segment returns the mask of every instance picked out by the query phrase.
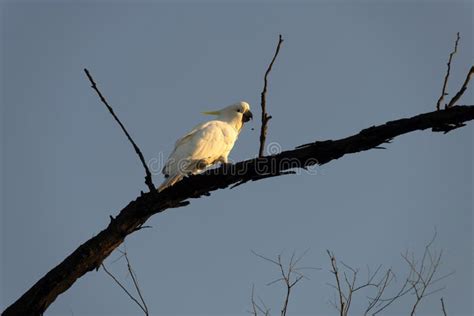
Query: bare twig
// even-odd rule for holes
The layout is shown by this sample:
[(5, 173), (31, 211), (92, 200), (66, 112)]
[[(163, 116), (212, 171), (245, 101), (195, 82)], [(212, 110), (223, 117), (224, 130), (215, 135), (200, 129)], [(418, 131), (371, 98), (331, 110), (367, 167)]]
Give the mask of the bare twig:
[[(336, 285), (328, 284), (338, 291), (337, 292), (338, 300), (331, 303), (338, 311), (340, 316), (348, 316), (353, 299), (355, 293), (367, 287), (374, 287), (379, 288), (382, 283), (386, 284), (381, 288), (385, 288), (390, 281), (390, 270), (388, 270), (387, 275), (378, 282), (374, 283), (373, 279), (377, 276), (381, 267), (380, 265), (372, 275), (368, 268), (368, 275), (367, 282), (363, 284), (357, 285), (357, 277), (360, 270), (355, 269), (341, 261), (341, 263), (349, 272), (343, 271), (341, 275), (336, 258), (333, 253), (328, 250), (327, 251), (331, 264), (331, 273), (335, 276)], [(344, 280), (345, 286), (343, 284), (342, 279)], [(371, 308), (369, 303), (369, 309)]]
[(270, 72), (278, 54), (280, 50), (281, 45), (283, 42), (282, 36), (280, 33), (278, 43), (276, 48), (275, 53), (265, 73), (264, 80), (264, 85), (263, 90), (261, 93), (261, 106), (262, 112), (261, 119), (262, 123), (261, 127), (260, 136), (259, 157), (263, 157), (264, 153), (264, 149), (266, 138), (268, 121), (273, 117), (267, 114), (266, 107), (266, 96), (268, 80), (268, 76)]
[(456, 94), (450, 101), (446, 106), (446, 108), (450, 108), (455, 105), (455, 104), (461, 97), (467, 89), (468, 84), (471, 78), (474, 74), (474, 66), (471, 66), (471, 67), (461, 88)]
[[(298, 271), (306, 269), (315, 269), (308, 267), (297, 267), (298, 263), (300, 262), (307, 252), (306, 250), (303, 254), (296, 258), (294, 253), (293, 253), (286, 268), (282, 260), (282, 254), (278, 255), (276, 260), (268, 258), (255, 252), (256, 251), (250, 250), (253, 254), (277, 266), (279, 270), (280, 277), (266, 284), (271, 285), (278, 282), (282, 282), (285, 284), (286, 290), (284, 301), (282, 306), (280, 316), (286, 316), (290, 299), (292, 289), (296, 284), (304, 278), (308, 279), (304, 274)], [(268, 311), (270, 310), (266, 309)]]
[(102, 102), (107, 108), (115, 120), (119, 125), (132, 145), (136, 153), (139, 157), (142, 164), (145, 170), (146, 175), (145, 178), (145, 183), (148, 187), (151, 193), (157, 190), (152, 180), (151, 173), (146, 163), (143, 155), (141, 151), (132, 138), (124, 126), (115, 113), (113, 109), (109, 104), (98, 88), (95, 82), (88, 69), (83, 69), (92, 85), (91, 87), (95, 90)]
[(270, 309), (268, 308), (260, 297), (258, 297), (260, 304), (255, 301), (254, 286), (255, 285), (252, 285), (251, 298), (252, 310), (249, 312), (254, 316), (258, 316), (259, 312), (263, 314), (265, 316), (269, 316), (270, 314)]
[(340, 316), (344, 316), (345, 314), (344, 312), (346, 308), (346, 303), (347, 299), (345, 297), (343, 289), (342, 290), (340, 279), (339, 272), (336, 259), (334, 255), (328, 250), (327, 249), (327, 253), (330, 259), (331, 263), (331, 268), (332, 268), (331, 272), (333, 273), (336, 280), (336, 288), (338, 293), (339, 299), (339, 305), (335, 304), (334, 304), (340, 313)]
[(255, 303), (254, 294), (254, 285), (252, 285), (251, 296), (252, 311), (251, 312), (253, 316), (258, 316), (258, 306), (256, 302)]
[(141, 292), (138, 282), (137, 278), (132, 268), (128, 255), (126, 251), (121, 252), (124, 256), (126, 260), (127, 264), (127, 268), (130, 274), (136, 290), (139, 296), (147, 315), (148, 315), (148, 308)]
[[(432, 254), (430, 248), (430, 247), (436, 237), (436, 233), (432, 241), (425, 247), (425, 251), (421, 260), (419, 267), (417, 269), (415, 260), (413, 258), (410, 262), (404, 255), (404, 257), (410, 267), (415, 273), (418, 277), (413, 281), (411, 281), (413, 285), (413, 289), (415, 292), (416, 299), (414, 303), (410, 314), (411, 316), (415, 315), (415, 312), (422, 299), (427, 296), (438, 291), (438, 290), (427, 292), (428, 288), (430, 288), (433, 283), (433, 278), (437, 271), (441, 261), (442, 255), (442, 250), (437, 254)], [(428, 264), (425, 263), (427, 258), (430, 260)]]
[(383, 278), (376, 284), (375, 285), (377, 289), (377, 292), (374, 298), (369, 298), (369, 304), (366, 309), (364, 313), (364, 316), (365, 316), (376, 306), (378, 306), (382, 296), (389, 285), (395, 277), (395, 276), (391, 270), (392, 269), (388, 269)]
[(444, 316), (447, 316), (447, 314), (445, 306), (444, 299), (442, 298), (439, 300), (441, 301), (442, 311)]
[(460, 38), (459, 32), (457, 32), (457, 35), (455, 43), (454, 50), (450, 53), (447, 65), (447, 71), (444, 80), (441, 94), (437, 102), (436, 109), (440, 111), (441, 105), (443, 101), (445, 96), (448, 95), (446, 91), (447, 85), (449, 79), (451, 66), (451, 63), (453, 56), (457, 51), (457, 49)]
[(105, 272), (114, 280), (116, 284), (120, 286), (125, 293), (140, 307), (145, 314), (146, 315), (148, 315), (148, 313), (146, 309), (141, 304), (125, 287), (111, 272), (109, 272), (105, 265), (102, 263), (101, 265)]
[(101, 265), (104, 270), (122, 289), (142, 310), (146, 316), (149, 316), (149, 311), (140, 289), (137, 278), (133, 270), (129, 259), (126, 250), (122, 251), (118, 250), (121, 254), (120, 258), (124, 257), (126, 261), (128, 271), (131, 276), (135, 289), (139, 296), (140, 302), (135, 298), (117, 278), (109, 271), (103, 263)]

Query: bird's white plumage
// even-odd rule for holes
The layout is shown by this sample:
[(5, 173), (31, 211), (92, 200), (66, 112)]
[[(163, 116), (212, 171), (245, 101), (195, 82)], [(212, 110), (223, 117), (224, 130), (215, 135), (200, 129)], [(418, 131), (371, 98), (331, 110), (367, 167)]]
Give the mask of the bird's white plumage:
[(199, 124), (184, 136), (176, 141), (174, 149), (170, 155), (162, 171), (166, 179), (161, 185), (158, 190), (160, 191), (174, 184), (187, 175), (199, 173), (204, 169), (219, 162), (224, 163), (228, 163), (228, 156), (233, 147), (242, 127), (243, 123), (252, 117), (248, 103), (244, 102), (240, 102), (229, 106), (221, 110), (213, 112), (206, 112), (206, 114), (218, 115), (216, 119)]

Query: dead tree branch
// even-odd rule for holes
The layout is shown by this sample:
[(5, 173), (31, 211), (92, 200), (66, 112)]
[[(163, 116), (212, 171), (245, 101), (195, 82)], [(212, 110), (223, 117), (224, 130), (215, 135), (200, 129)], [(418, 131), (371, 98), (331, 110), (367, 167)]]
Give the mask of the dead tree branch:
[(367, 128), (354, 135), (337, 140), (317, 141), (299, 146), (295, 149), (284, 151), (276, 155), (252, 159), (236, 163), (230, 170), (225, 166), (210, 170), (202, 174), (188, 177), (157, 194), (154, 192), (142, 194), (122, 209), (116, 217), (112, 219), (106, 228), (80, 246), (38, 281), (15, 302), (4, 311), (2, 315), (25, 315), (42, 314), (54, 300), (78, 279), (88, 272), (100, 267), (104, 259), (123, 242), (126, 236), (134, 232), (151, 216), (169, 209), (189, 205), (189, 199), (208, 195), (213, 191), (225, 188), (239, 182), (259, 179), (262, 175), (277, 176), (283, 171), (298, 168), (305, 168), (317, 164), (323, 165), (347, 155), (372, 149), (398, 136), (419, 130), (448, 131), (457, 128), (466, 122), (474, 120), (474, 105), (467, 106), (455, 106), (446, 110), (435, 111), (393, 121), (377, 126)]
[(450, 73), (451, 67), (451, 62), (454, 55), (457, 51), (458, 44), (460, 39), (460, 35), (458, 31), (453, 51), (450, 53), (447, 65), (447, 71), (444, 80), (441, 94), (437, 102), (436, 109), (440, 111), (441, 105), (442, 101), (443, 103), (444, 97), (449, 94), (446, 92), (448, 80), (449, 80)]
[(103, 263), (101, 265), (106, 274), (110, 276), (119, 287), (126, 293), (128, 297), (136, 303), (144, 313), (147, 316), (149, 315), (147, 310), (127, 289), (113, 274), (109, 271)]
[(266, 97), (268, 80), (268, 76), (277, 57), (280, 50), (281, 45), (283, 42), (282, 36), (280, 33), (278, 43), (276, 48), (275, 53), (265, 73), (264, 78), (264, 85), (263, 90), (261, 93), (261, 107), (262, 111), (261, 120), (260, 143), (259, 150), (259, 157), (264, 157), (264, 150), (267, 132), (268, 121), (273, 117), (267, 113), (266, 106)]
[(101, 265), (106, 274), (110, 276), (119, 287), (126, 293), (129, 298), (137, 304), (144, 313), (147, 316), (149, 315), (149, 311), (146, 303), (142, 295), (140, 287), (136, 276), (129, 259), (127, 251), (125, 249), (122, 251), (118, 250), (121, 254), (121, 256), (113, 262), (125, 258), (128, 271), (132, 279), (134, 286), (135, 290), (139, 297), (140, 301), (132, 295), (122, 283), (107, 269), (103, 262)]
[[(363, 289), (371, 287), (379, 289), (376, 295), (377, 298), (381, 296), (394, 276), (390, 269), (379, 278), (380, 265), (372, 275), (368, 269), (367, 282), (358, 285), (357, 281), (359, 270), (352, 267), (342, 262), (341, 263), (346, 270), (341, 273), (337, 263), (335, 255), (327, 249), (327, 253), (330, 259), (331, 271), (337, 284), (328, 284), (335, 289), (338, 297), (338, 301), (331, 302), (332, 304), (338, 311), (340, 316), (345, 316), (349, 315), (349, 312), (353, 299), (355, 293)], [(374, 300), (371, 300), (364, 314), (365, 316), (375, 304)], [(380, 279), (377, 281), (374, 279)], [(345, 283), (341, 280), (343, 279)]]
[(270, 314), (270, 309), (264, 304), (263, 300), (259, 297), (258, 298), (260, 302), (261, 303), (257, 303), (255, 300), (255, 296), (254, 291), (255, 286), (253, 284), (252, 287), (251, 294), (251, 298), (252, 310), (249, 312), (254, 316), (258, 316), (259, 314), (259, 312), (265, 316), (269, 316)]
[(442, 298), (439, 300), (441, 301), (442, 311), (444, 316), (447, 316), (447, 314), (445, 306), (444, 299)]
[(145, 178), (145, 182), (151, 193), (157, 190), (152, 180), (152, 176), (150, 171), (146, 163), (143, 155), (141, 151), (132, 138), (124, 126), (115, 113), (112, 107), (110, 106), (105, 98), (98, 88), (93, 78), (88, 69), (83, 69), (86, 75), (91, 83), (91, 87), (95, 90), (103, 104), (105, 105), (115, 120), (119, 125), (132, 145), (142, 164), (145, 170), (146, 175)]
[[(443, 288), (428, 292), (434, 283), (441, 279), (445, 278), (445, 276), (437, 279), (434, 279), (440, 264), (442, 256), (442, 251), (435, 253), (432, 252), (431, 247), (436, 237), (436, 233), (428, 245), (425, 246), (425, 250), (422, 259), (418, 265), (413, 254), (411, 258), (408, 258), (408, 254), (402, 255), (416, 278), (410, 278), (409, 281), (415, 294), (416, 299), (414, 304), (410, 313), (411, 316), (415, 315), (416, 310), (423, 298), (442, 289)], [(430, 262), (427, 262), (428, 258)]]
[[(253, 254), (258, 257), (277, 266), (279, 271), (279, 277), (271, 282), (267, 283), (267, 285), (271, 285), (276, 283), (283, 282), (285, 286), (285, 294), (281, 311), (280, 316), (286, 316), (291, 295), (291, 292), (294, 286), (300, 281), (305, 278), (308, 279), (302, 272), (303, 270), (316, 269), (308, 267), (299, 267), (298, 265), (305, 255), (306, 255), (307, 251), (303, 252), (300, 256), (296, 257), (295, 253), (292, 254), (289, 260), (288, 264), (285, 265), (282, 260), (282, 255), (280, 254), (278, 255), (276, 260), (269, 258), (257, 253), (252, 250)], [(252, 303), (254, 315), (258, 308), (262, 313), (263, 311), (259, 306), (255, 304), (253, 297), (253, 292), (254, 288), (252, 286)], [(269, 313), (269, 308), (265, 310)]]
[(101, 263), (103, 264), (101, 265), (105, 273), (110, 276), (117, 285), (126, 293), (128, 297), (136, 303), (140, 308), (146, 315), (146, 311), (144, 308), (140, 303), (127, 289), (106, 267), (105, 264)]
[(335, 288), (336, 288), (339, 299), (339, 305), (335, 304), (334, 304), (339, 312), (340, 316), (344, 316), (345, 315), (345, 311), (347, 307), (346, 303), (347, 299), (342, 288), (340, 279), (339, 270), (338, 268), (336, 259), (334, 255), (328, 250), (327, 249), (327, 253), (330, 258), (332, 271), (331, 269), (331, 271), (334, 275), (335, 281), (336, 279), (336, 284)]
[(146, 303), (143, 297), (138, 281), (137, 277), (134, 272), (127, 253), (125, 249), (122, 253), (126, 261), (128, 271), (131, 277), (136, 291), (139, 296), (141, 303), (142, 303), (143, 309), (146, 315), (147, 316), (149, 315), (148, 308)]
[(369, 315), (376, 315), (386, 309), (393, 303), (406, 295), (411, 294), (415, 297), (415, 301), (411, 307), (410, 315), (414, 315), (417, 308), (423, 298), (439, 291), (444, 288), (432, 289), (433, 285), (451, 274), (447, 274), (441, 277), (435, 278), (435, 276), (438, 272), (442, 255), (441, 251), (437, 253), (432, 251), (432, 246), (436, 237), (436, 233), (433, 238), (426, 246), (420, 262), (416, 260), (414, 254), (410, 257), (406, 254), (401, 254), (409, 268), (408, 273), (400, 288), (396, 291), (394, 295), (388, 295), (387, 291), (391, 290), (392, 281), (395, 280), (395, 275), (390, 268), (380, 275), (380, 265), (372, 275), (369, 270), (367, 281), (359, 284), (358, 275), (359, 270), (341, 262), (345, 269), (341, 271), (338, 266), (336, 259), (333, 253), (327, 251), (331, 264), (331, 272), (334, 276), (335, 284), (328, 284), (334, 288), (339, 299), (331, 304), (338, 310), (340, 316), (348, 316), (354, 294), (363, 289), (369, 291), (373, 291), (374, 295), (368, 296), (369, 303), (364, 312), (364, 316)]
[(461, 97), (467, 89), (468, 84), (474, 74), (474, 66), (471, 66), (471, 67), (462, 86), (458, 92), (456, 94), (450, 101), (446, 106), (446, 108), (450, 108), (454, 106), (456, 103)]

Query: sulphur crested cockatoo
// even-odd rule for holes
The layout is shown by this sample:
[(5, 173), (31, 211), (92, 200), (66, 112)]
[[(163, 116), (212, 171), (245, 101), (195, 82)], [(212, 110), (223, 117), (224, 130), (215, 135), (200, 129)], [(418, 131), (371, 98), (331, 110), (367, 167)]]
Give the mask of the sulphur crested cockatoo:
[(248, 102), (239, 102), (217, 111), (207, 112), (203, 112), (203, 114), (214, 115), (218, 116), (213, 120), (199, 124), (184, 136), (176, 141), (174, 149), (170, 155), (162, 171), (165, 177), (165, 180), (158, 189), (159, 192), (181, 180), (184, 176), (198, 173), (206, 168), (219, 162), (224, 164), (228, 163), (228, 156), (234, 145), (242, 128), (243, 124), (253, 118)]

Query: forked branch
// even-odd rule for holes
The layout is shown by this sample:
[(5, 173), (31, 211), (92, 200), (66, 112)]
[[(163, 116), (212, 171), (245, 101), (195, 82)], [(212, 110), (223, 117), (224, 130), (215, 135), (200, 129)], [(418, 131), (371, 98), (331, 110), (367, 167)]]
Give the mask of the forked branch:
[(454, 106), (456, 103), (461, 97), (467, 89), (468, 84), (474, 74), (474, 66), (471, 66), (470, 70), (469, 70), (464, 82), (461, 88), (460, 89), (450, 101), (446, 106), (446, 108), (450, 108)]
[(140, 309), (144, 312), (145, 316), (149, 316), (149, 311), (146, 303), (141, 292), (140, 285), (139, 287), (138, 281), (127, 254), (126, 250), (119, 252), (123, 255), (121, 257), (125, 257), (128, 272), (132, 279), (134, 286), (135, 290), (139, 296), (139, 300), (133, 296), (121, 282), (107, 269), (104, 263), (101, 265), (105, 273), (110, 276), (113, 280), (126, 294), (130, 299), (138, 305)]
[(259, 316), (257, 315), (261, 314), (264, 316), (270, 316), (270, 308), (268, 308), (260, 297), (258, 297), (259, 302), (258, 303), (255, 299), (255, 295), (254, 290), (255, 292), (255, 287), (256, 286), (252, 285), (251, 296), (251, 300), (252, 310), (248, 312), (254, 316)]
[[(309, 279), (304, 273), (303, 275), (304, 270), (315, 269), (317, 268), (299, 266), (299, 264), (306, 254), (307, 250), (297, 257), (295, 253), (292, 254), (287, 264), (283, 264), (282, 256), (280, 253), (276, 259), (271, 259), (262, 255), (252, 251), (253, 254), (262, 259), (278, 267), (279, 274), (278, 278), (266, 284), (271, 285), (277, 283), (283, 283), (285, 287), (285, 294), (280, 314), (282, 316), (287, 316), (288, 307), (293, 287), (303, 279)], [(255, 303), (254, 296), (254, 287), (252, 287), (252, 313), (256, 316), (260, 310), (265, 315), (269, 312), (269, 308), (263, 309)]]
[[(449, 80), (451, 68), (451, 64), (453, 57), (457, 51), (460, 38), (459, 32), (458, 31), (456, 38), (453, 51), (450, 53), (449, 58), (447, 64), (447, 70), (444, 78), (442, 90), (441, 94), (437, 102), (436, 109), (440, 111), (444, 97), (448, 95), (447, 90), (447, 85)], [(474, 74), (474, 66), (471, 66), (468, 72), (464, 82), (459, 91), (454, 95), (449, 102), (445, 104), (445, 109), (451, 108), (456, 105), (456, 104), (467, 89), (469, 82)]]

